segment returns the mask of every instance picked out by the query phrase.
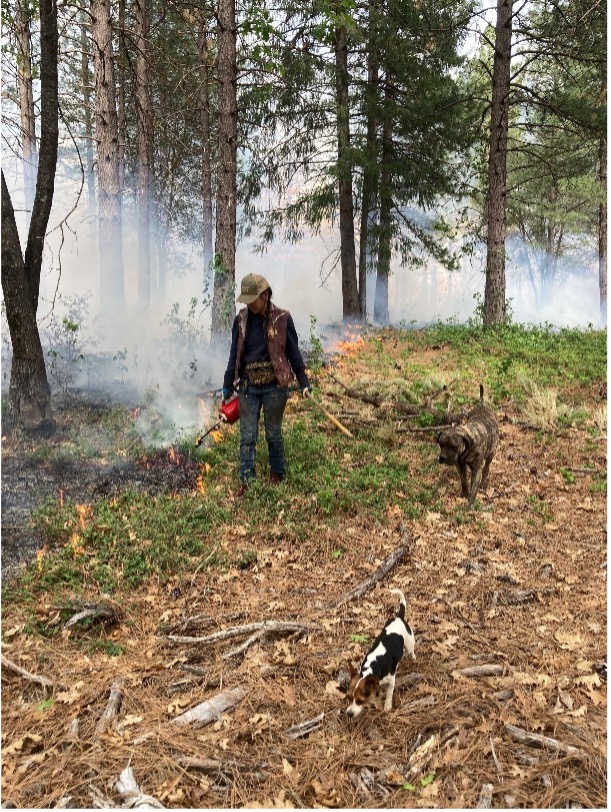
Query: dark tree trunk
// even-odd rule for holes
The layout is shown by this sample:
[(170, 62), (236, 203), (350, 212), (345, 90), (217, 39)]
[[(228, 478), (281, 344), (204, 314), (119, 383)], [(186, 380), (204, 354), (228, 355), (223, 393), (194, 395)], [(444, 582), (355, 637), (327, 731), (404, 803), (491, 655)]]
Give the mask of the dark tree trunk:
[[(379, 189), (380, 211), (380, 217), (378, 233), (378, 249), (374, 306), (374, 322), (386, 326), (389, 322), (388, 284), (392, 251), (392, 178), (390, 168), (392, 164), (392, 139), (393, 135), (392, 118), (389, 112), (387, 103), (382, 134), (382, 144), (381, 169)], [(387, 74), (385, 94), (388, 103), (391, 96), (392, 77)]]
[[(607, 203), (602, 201), (599, 205), (599, 280), (600, 314), (601, 324), (605, 327), (607, 320)], [(600, 143), (599, 152), (599, 179), (603, 194), (607, 187), (607, 139), (603, 138)]]
[(24, 188), (24, 198), (26, 213), (26, 226), (29, 226), (34, 200), (38, 158), (37, 153), (32, 70), (30, 21), (30, 12), (26, 3), (21, 0), (17, 5), (15, 17), (15, 26), (17, 45), (17, 83), (20, 111), (20, 117), (22, 136), (22, 153)]
[(226, 339), (235, 315), (235, 302), (234, 298), (235, 280), (236, 205), (237, 187), (237, 137), (236, 36), (235, 0), (218, 0), (218, 81), (219, 97), (217, 206), (216, 215), (215, 269), (211, 335), (214, 343)]
[[(377, 123), (375, 111), (377, 106), (378, 74), (379, 70), (377, 48), (372, 35), (369, 42), (367, 94), (368, 104), (367, 116), (366, 161), (363, 171), (363, 181), (360, 226), (358, 280), (359, 296), (359, 307), (363, 320), (366, 320), (367, 310), (367, 274), (370, 269), (371, 243), (369, 224), (375, 212), (377, 193)], [(370, 32), (374, 24), (372, 17), (376, 7), (376, 0), (370, 0), (369, 8)]]
[(110, 0), (91, 0), (92, 34), (95, 74), (95, 109), (98, 175), (100, 285), (101, 310), (104, 315), (115, 314), (124, 308), (124, 275), (122, 253), (122, 219), (120, 169), (121, 162), (120, 157), (114, 75), (114, 61), (112, 45), (112, 26)]
[(211, 144), (212, 144), (210, 106), (211, 58), (209, 43), (208, 19), (206, 11), (200, 11), (199, 29), (201, 118), (202, 122), (202, 193), (203, 215), (203, 241), (204, 283), (209, 283), (213, 257), (213, 227)]
[(41, 85), (40, 152), (36, 187), (25, 255), (22, 254), (13, 206), (3, 173), (1, 179), (1, 204), (2, 224), (1, 247), (1, 281), (13, 353), (9, 391), (9, 419), (11, 423), (19, 422), (29, 428), (46, 429), (53, 427), (49, 388), (41, 343), (36, 318), (38, 303), (44, 241), (53, 199), (58, 147), (58, 47), (57, 6), (55, 0), (40, 0), (40, 39), (41, 43), (40, 80)]
[(506, 316), (505, 244), (506, 236), (506, 198), (507, 150), (509, 115), (512, 24), (512, 0), (498, 0), (494, 52), (488, 178), (486, 283), (485, 289), (483, 321), (485, 328), (503, 324)]
[(136, 65), (136, 88), (138, 147), (138, 184), (137, 189), (139, 226), (138, 304), (141, 309), (146, 310), (150, 307), (151, 289), (150, 214), (150, 200), (153, 156), (153, 119), (148, 66), (148, 47), (149, 23), (148, 0), (135, 0), (135, 17), (136, 21), (135, 42), (137, 50)]
[(350, 153), (348, 56), (347, 31), (343, 25), (336, 30), (335, 56), (336, 60), (336, 90), (338, 157), (340, 247), (342, 284), (343, 319), (361, 318), (357, 285), (352, 178), (353, 163)]
[(96, 215), (96, 203), (94, 169), (93, 128), (91, 101), (91, 91), (92, 79), (90, 68), (91, 54), (87, 34), (89, 19), (87, 13), (84, 9), (81, 13), (81, 84), (83, 91), (84, 125), (85, 155), (85, 168), (88, 197), (88, 206), (89, 226), (93, 239), (93, 226)]
[[(119, 186), (121, 190), (125, 189), (126, 155), (127, 133), (126, 85), (126, 73), (127, 51), (125, 42), (126, 22), (126, 0), (118, 0), (118, 15), (119, 47), (113, 63), (113, 74), (115, 73), (114, 65), (116, 65), (117, 82), (116, 103), (117, 108), (118, 158)], [(112, 14), (112, 9), (109, 3), (109, 14)]]

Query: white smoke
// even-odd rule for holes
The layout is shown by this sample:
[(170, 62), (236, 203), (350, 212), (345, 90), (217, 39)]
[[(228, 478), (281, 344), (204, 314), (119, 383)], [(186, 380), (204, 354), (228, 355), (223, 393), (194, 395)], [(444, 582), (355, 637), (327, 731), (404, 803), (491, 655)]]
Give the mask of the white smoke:
[[(165, 299), (154, 298), (147, 313), (138, 310), (138, 247), (136, 234), (124, 234), (125, 313), (99, 314), (100, 274), (97, 247), (97, 229), (74, 213), (71, 228), (59, 227), (70, 207), (61, 203), (71, 197), (59, 194), (54, 207), (41, 284), (39, 314), (42, 337), (48, 364), (56, 363), (49, 376), (54, 387), (97, 393), (135, 405), (148, 403), (149, 424), (141, 426), (148, 436), (164, 442), (183, 432), (196, 431), (216, 416), (218, 400), (201, 394), (221, 386), (230, 346), (213, 353), (210, 348), (210, 310), (205, 306), (204, 267), (197, 246), (181, 245), (178, 266), (170, 250)], [(307, 348), (314, 319), (316, 334), (339, 340), (342, 329), (341, 273), (337, 262), (339, 243), (335, 231), (291, 245), (276, 241), (265, 254), (255, 254), (251, 244), (238, 244), (236, 259), (236, 285), (246, 273), (262, 273), (272, 286), (274, 302), (292, 312), (303, 350)], [(484, 261), (482, 252), (462, 261), (459, 270), (449, 272), (432, 260), (423, 268), (412, 269), (395, 260), (389, 281), (389, 314), (392, 325), (407, 327), (448, 320), (462, 323), (475, 316), (484, 296)], [(522, 268), (509, 256), (507, 267), (507, 292), (513, 321), (567, 327), (599, 326), (597, 267), (592, 259), (587, 267), (567, 271), (547, 308), (538, 309)], [(10, 345), (3, 319), (3, 389), (8, 385), (7, 359)], [(367, 293), (369, 322), (373, 306), (375, 277), (369, 275)], [(160, 415), (153, 426), (149, 415), (157, 410)], [(66, 327), (65, 318), (76, 330)], [(19, 194), (14, 205), (19, 209)]]

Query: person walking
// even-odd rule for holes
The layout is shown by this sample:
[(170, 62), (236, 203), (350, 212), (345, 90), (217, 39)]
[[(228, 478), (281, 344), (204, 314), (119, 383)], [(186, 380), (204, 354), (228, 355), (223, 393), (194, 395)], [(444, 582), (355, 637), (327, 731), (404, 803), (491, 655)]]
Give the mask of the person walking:
[(255, 477), (256, 447), (259, 429), (259, 418), (262, 410), (264, 416), (265, 436), (268, 446), (271, 484), (277, 485), (284, 479), (286, 472), (282, 424), (290, 383), (296, 378), (304, 397), (312, 390), (299, 347), (296, 329), (290, 312), (278, 307), (271, 301), (272, 290), (266, 278), (257, 274), (248, 274), (242, 279), (240, 294), (236, 301), (247, 305), (238, 312), (233, 323), (231, 348), (223, 382), (222, 399), (223, 404), (237, 391), (239, 399), (240, 427), (239, 489), (237, 494), (242, 497)]

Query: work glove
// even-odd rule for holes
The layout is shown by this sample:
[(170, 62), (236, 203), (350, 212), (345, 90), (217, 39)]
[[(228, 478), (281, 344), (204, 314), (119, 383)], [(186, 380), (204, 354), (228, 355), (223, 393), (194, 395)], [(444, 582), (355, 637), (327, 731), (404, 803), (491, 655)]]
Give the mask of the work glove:
[(222, 392), (222, 404), (224, 404), (228, 401), (232, 394), (233, 390), (227, 387), (223, 387)]
[(302, 388), (302, 394), (303, 398), (307, 398), (312, 392), (312, 388), (309, 384)]

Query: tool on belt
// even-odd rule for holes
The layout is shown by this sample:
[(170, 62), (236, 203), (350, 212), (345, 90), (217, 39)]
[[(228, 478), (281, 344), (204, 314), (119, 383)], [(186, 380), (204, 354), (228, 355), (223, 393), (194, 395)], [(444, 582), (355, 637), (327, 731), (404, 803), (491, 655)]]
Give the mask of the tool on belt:
[(196, 439), (195, 446), (199, 447), (205, 438), (207, 436), (213, 431), (217, 430), (224, 422), (230, 425), (238, 421), (239, 417), (239, 398), (236, 396), (220, 406), (219, 413), (219, 420)]

